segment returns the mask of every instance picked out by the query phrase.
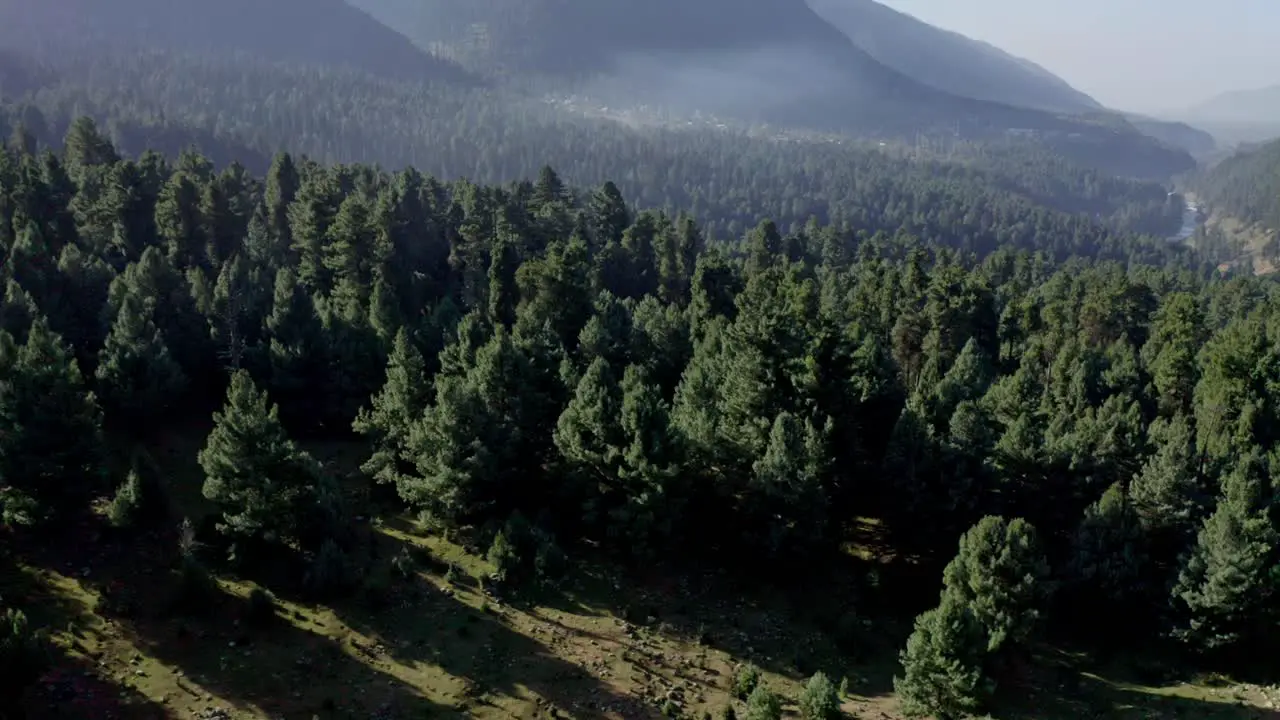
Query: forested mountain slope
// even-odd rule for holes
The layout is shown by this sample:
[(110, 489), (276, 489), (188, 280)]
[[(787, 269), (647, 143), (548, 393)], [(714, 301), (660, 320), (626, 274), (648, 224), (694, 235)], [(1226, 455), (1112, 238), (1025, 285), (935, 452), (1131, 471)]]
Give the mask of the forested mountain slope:
[(1280, 139), (1262, 146), (1238, 153), (1198, 175), (1192, 183), (1198, 195), (1206, 204), (1246, 223), (1259, 225), (1271, 231), (1280, 231)]
[(814, 11), (848, 36), (858, 46), (880, 62), (918, 81), (956, 95), (1057, 112), (1076, 113), (1103, 110), (1099, 103), (1043, 68), (982, 42), (938, 28), (872, 0), (807, 0)]
[(1041, 134), (1075, 156), (1110, 164), (1118, 174), (1166, 177), (1194, 166), (1187, 154), (1155, 143), (1118, 118), (1102, 123), (964, 97), (928, 86), (874, 59), (800, 0), (764, 0), (745, 4), (718, 0), (658, 0), (646, 3), (533, 0), (484, 0), (472, 3), (449, 0), (353, 0), (370, 13), (429, 48), (436, 48), (470, 66), (521, 83), (539, 81), (539, 86), (582, 95), (598, 104), (621, 108), (652, 104), (685, 113), (704, 112), (751, 122), (908, 139), (919, 133), (959, 135), (971, 138), (1000, 138), (1010, 131)]
[(247, 53), (267, 60), (349, 66), (382, 76), (424, 81), (436, 79), (462, 82), (466, 76), (457, 66), (418, 50), (408, 39), (341, 0), (78, 0), (0, 0), (0, 48), (20, 49), (54, 58), (70, 50), (82, 52), (94, 46), (122, 50), (159, 48), (199, 53)]
[[(1129, 232), (1163, 236), (1175, 229), (1180, 215), (1160, 185), (1120, 179), (1069, 162), (1031, 142), (957, 146), (928, 160), (889, 155), (885, 149), (840, 141), (783, 141), (723, 131), (631, 128), (612, 121), (573, 118), (549, 106), (485, 92), (457, 91), (394, 83), (351, 72), (264, 66), (231, 59), (218, 61), (160, 53), (114, 60), (96, 56), (64, 64), (63, 80), (14, 110), (9, 124), (25, 121), (46, 144), (59, 143), (76, 112), (92, 111), (131, 154), (141, 152), (137, 132), (112, 129), (145, 128), (198, 131), (216, 144), (201, 144), (221, 165), (235, 159), (255, 171), (265, 171), (264, 157), (282, 148), (329, 162), (376, 162), (395, 169), (410, 164), (441, 177), (502, 183), (537, 173), (544, 164), (553, 162), (574, 185), (594, 185), (615, 177), (626, 199), (642, 207), (692, 211), (715, 236), (737, 235), (767, 215), (786, 228), (801, 226), (811, 219), (873, 232), (909, 223), (920, 236), (983, 253), (1001, 242), (1037, 246), (1056, 255), (1096, 252), (1101, 245), (1121, 254), (1131, 252), (1118, 237)], [(175, 155), (184, 145), (158, 143), (173, 134), (156, 135), (157, 147)], [(971, 212), (973, 204), (985, 205), (985, 213)]]
[(850, 61), (852, 74), (861, 74), (868, 85), (892, 83), (894, 74), (871, 63), (859, 63), (859, 54), (841, 34), (810, 11), (801, 0), (760, 0), (748, 3), (731, 3), (720, 0), (629, 2), (625, 0), (602, 0), (598, 2), (551, 0), (349, 0), (426, 47), (443, 46), (474, 65), (514, 73), (589, 74), (614, 69), (633, 53), (751, 51), (773, 48), (795, 51), (807, 44), (830, 65)]
[(1180, 148), (1202, 161), (1213, 156), (1219, 149), (1218, 143), (1211, 133), (1183, 122), (1165, 121), (1141, 115), (1125, 114), (1126, 119), (1141, 132), (1170, 146)]

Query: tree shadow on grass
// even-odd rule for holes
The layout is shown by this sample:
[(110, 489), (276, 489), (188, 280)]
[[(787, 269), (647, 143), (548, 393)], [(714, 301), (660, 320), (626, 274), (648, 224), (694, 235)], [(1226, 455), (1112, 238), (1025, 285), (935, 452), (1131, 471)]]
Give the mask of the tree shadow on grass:
[(1092, 675), (1082, 675), (1077, 683), (1070, 683), (1066, 686), (1008, 688), (996, 716), (1010, 720), (1065, 720), (1069, 719), (1148, 720), (1152, 718), (1198, 720), (1280, 720), (1280, 712), (1237, 702), (1217, 701), (1157, 694), (1139, 688), (1116, 684)]
[(184, 617), (139, 617), (121, 622), (135, 644), (180, 675), (177, 683), (196, 699), (220, 698), (243, 709), (254, 709), (271, 717), (295, 718), (382, 717), (427, 717), (445, 709), (418, 689), (405, 683), (378, 663), (355, 656), (342, 638), (307, 626), (283, 608), (266, 617), (253, 610), (248, 599), (220, 590), (205, 611)]
[[(215, 583), (207, 586), (199, 612), (177, 613), (173, 601), (178, 578), (170, 569), (177, 565), (176, 539), (172, 530), (137, 536), (121, 536), (85, 521), (60, 540), (32, 549), (23, 557), (37, 567), (58, 570), (41, 572), (48, 590), (44, 612), (58, 627), (87, 628), (80, 646), (106, 690), (93, 695), (123, 698), (129, 706), (126, 711), (100, 714), (53, 712), (52, 717), (170, 717), (226, 707), (278, 718), (427, 717), (446, 709), (377, 664), (352, 654), (339, 637), (329, 636), (281, 610), (262, 612), (241, 595)], [(74, 663), (62, 663), (53, 692), (66, 694), (61, 685), (84, 679), (84, 671)], [(163, 694), (164, 707), (144, 698)]]
[[(1246, 693), (1240, 694), (1227, 683), (1216, 689), (1199, 683), (1193, 686), (1180, 685), (1185, 664), (1145, 659), (1140, 649), (1133, 655), (1102, 662), (1085, 655), (1058, 650), (1041, 652), (1034, 665), (999, 689), (999, 717), (1014, 720), (1041, 720), (1107, 718), (1126, 720), (1177, 718), (1216, 720), (1280, 720), (1280, 712), (1259, 706), (1266, 698)], [(1130, 682), (1138, 676), (1147, 677), (1146, 682)], [(1186, 692), (1177, 694), (1176, 687), (1186, 688)]]
[[(332, 608), (344, 624), (374, 641), (380, 651), (403, 667), (433, 666), (462, 681), (450, 698), (456, 711), (471, 713), (480, 705), (501, 705), (514, 701), (526, 707), (553, 708), (579, 718), (661, 718), (658, 708), (623, 693), (592, 673), (587, 667), (566, 656), (563, 638), (551, 637), (545, 642), (515, 628), (516, 613), (513, 605), (485, 595), (482, 588), (442, 587), (416, 572), (411, 577), (398, 579), (380, 597), (336, 603)], [(395, 537), (381, 536), (386, 546), (378, 554), (388, 559), (406, 545)]]
[(101, 652), (97, 639), (104, 629), (101, 620), (94, 615), (87, 597), (66, 591), (76, 584), (68, 576), (76, 566), (57, 568), (63, 572), (18, 564), (17, 556), (31, 543), (40, 543), (41, 537), (14, 538), (7, 552), (0, 552), (0, 595), (6, 606), (18, 608), (26, 615), (30, 627), (41, 632), (45, 638), (46, 662), (39, 669), (39, 678), (18, 698), (3, 698), (0, 708), (16, 705), (20, 713), (14, 717), (35, 720), (62, 718), (165, 718), (166, 710), (134, 687), (120, 682), (98, 662)]

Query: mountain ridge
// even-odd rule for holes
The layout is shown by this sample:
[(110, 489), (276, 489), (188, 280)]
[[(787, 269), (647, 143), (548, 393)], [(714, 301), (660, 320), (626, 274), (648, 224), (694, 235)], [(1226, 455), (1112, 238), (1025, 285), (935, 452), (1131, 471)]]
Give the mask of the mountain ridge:
[(0, 0), (0, 46), (43, 56), (57, 56), (69, 48), (84, 50), (86, 46), (169, 49), (190, 52), (245, 52), (278, 62), (346, 65), (384, 77), (408, 80), (470, 81), (467, 74), (454, 64), (422, 51), (401, 34), (342, 0), (219, 0), (215, 3), (198, 0), (118, 0), (108, 3), (91, 0)]
[(1195, 166), (1189, 155), (1146, 138), (1118, 116), (1096, 120), (969, 97), (934, 88), (880, 62), (802, 0), (761, 0), (744, 7), (724, 0), (658, 0), (642, 5), (616, 0), (585, 2), (570, 0), (348, 0), (419, 44), (457, 60), (473, 71), (530, 82), (535, 78), (560, 91), (583, 95), (604, 105), (652, 105), (684, 112), (706, 112), (748, 122), (905, 139), (919, 133), (980, 139), (1007, 137), (1009, 133), (1043, 134), (1060, 147), (1074, 146), (1097, 162), (1114, 163), (1118, 174), (1167, 176)]
[(1215, 95), (1180, 111), (1179, 114), (1192, 119), (1199, 118), (1217, 121), (1234, 122), (1256, 122), (1273, 121), (1280, 117), (1280, 83), (1270, 86), (1252, 89), (1229, 91)]
[(872, 0), (806, 0), (810, 8), (877, 61), (931, 87), (964, 97), (1053, 112), (1081, 113), (1104, 110), (1102, 105), (1046, 69), (1027, 59), (1014, 56), (995, 46), (931, 24)]

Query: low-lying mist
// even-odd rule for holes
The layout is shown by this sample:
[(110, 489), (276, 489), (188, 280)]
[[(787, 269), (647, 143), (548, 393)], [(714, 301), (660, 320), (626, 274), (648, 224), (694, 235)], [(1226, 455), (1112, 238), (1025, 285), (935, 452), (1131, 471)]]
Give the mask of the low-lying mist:
[(577, 88), (580, 93), (596, 100), (616, 106), (648, 105), (678, 112), (705, 112), (750, 121), (764, 120), (781, 108), (852, 89), (847, 75), (819, 52), (796, 46), (775, 46), (767, 48), (688, 52), (681, 51), (630, 53), (615, 57), (610, 74), (590, 79)]

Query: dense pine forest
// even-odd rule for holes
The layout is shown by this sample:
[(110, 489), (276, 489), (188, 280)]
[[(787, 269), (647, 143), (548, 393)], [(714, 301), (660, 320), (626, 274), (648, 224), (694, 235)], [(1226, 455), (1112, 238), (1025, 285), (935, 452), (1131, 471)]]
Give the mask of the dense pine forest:
[[(1037, 180), (1003, 190), (963, 163), (948, 177), (888, 159), (823, 213), (793, 210), (786, 225), (763, 219), (738, 235), (733, 222), (787, 205), (785, 174), (742, 179), (764, 202), (720, 188), (742, 208), (692, 202), (685, 212), (637, 208), (615, 182), (573, 187), (548, 166), (528, 181), (487, 185), (277, 153), (262, 174), (191, 151), (125, 156), (91, 119), (73, 120), (55, 151), (14, 113), (13, 139), (0, 157), (0, 239), (5, 287), (0, 317), (0, 480), (7, 563), (29, 568), (65, 542), (130, 557), (132, 572), (99, 589), (98, 611), (125, 625), (164, 618), (216, 627), (227, 583), (252, 582), (237, 646), (282, 602), (382, 605), (431, 563), (459, 563), (384, 550), (386, 527), (452, 543), (485, 562), (477, 576), (486, 598), (517, 603), (575, 586), (589, 567), (613, 567), (629, 578), (690, 577), (715, 566), (724, 587), (802, 591), (806, 617), (853, 656), (903, 611), (922, 613), (904, 635), (891, 689), (907, 715), (949, 717), (1005, 709), (1050, 645), (1064, 641), (1123, 655), (1149, 649), (1187, 666), (1230, 670), (1274, 645), (1280, 511), (1272, 481), (1280, 423), (1274, 284), (1263, 278), (1222, 276), (1187, 250), (1019, 197)], [(38, 602), (5, 591), (3, 713), (16, 718), (52, 686), (40, 670), (58, 664)], [(734, 669), (730, 691), (749, 718), (777, 717), (786, 703), (808, 718), (831, 717), (850, 692), (831, 666), (795, 647), (792, 673), (816, 674), (797, 698), (781, 696), (752, 663)], [(697, 704), (674, 694), (621, 716), (683, 715)], [(174, 436), (195, 435), (188, 478), (169, 472)], [(1059, 197), (1091, 194), (1092, 175), (1066, 175)], [(628, 622), (654, 623), (654, 608), (618, 599)], [(307, 449), (341, 446), (359, 457), (346, 465)], [(696, 640), (709, 647), (735, 647), (705, 624)], [(322, 709), (354, 716), (357, 700), (328, 698)]]
[[(1280, 230), (1274, 145), (1195, 170), (1214, 140), (1198, 129), (1112, 112), (1037, 65), (871, 2), (678, 2), (302, 0), (0, 0), (0, 718), (379, 719), (439, 717), (736, 720), (1190, 718), (1252, 720), (1280, 709), (1274, 654), (1280, 620), (1280, 320), (1274, 279), (1254, 275), (1221, 220)], [(1182, 244), (1187, 204), (1173, 178), (1205, 209), (1204, 225)]]

